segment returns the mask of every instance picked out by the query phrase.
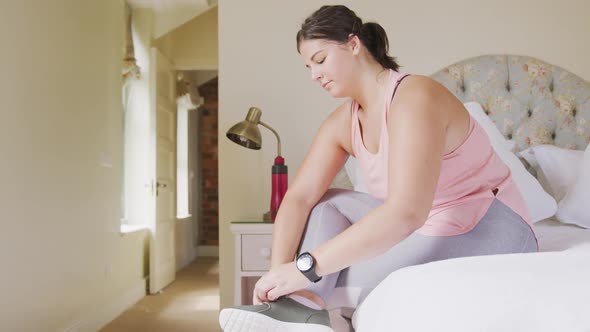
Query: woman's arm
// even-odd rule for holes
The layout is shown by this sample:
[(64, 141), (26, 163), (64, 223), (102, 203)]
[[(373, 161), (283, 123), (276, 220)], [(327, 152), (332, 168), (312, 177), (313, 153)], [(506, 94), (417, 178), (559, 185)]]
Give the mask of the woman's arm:
[(444, 99), (444, 92), (439, 92), (440, 88), (427, 79), (419, 77), (408, 77), (398, 89), (395, 100), (391, 105), (387, 126), (389, 135), (388, 196), (385, 202), (339, 235), (316, 248), (312, 253), (317, 262), (316, 273), (320, 276), (336, 272), (359, 261), (380, 255), (408, 236), (424, 224), (431, 208), (438, 179), (445, 147), (448, 117), (440, 101)]
[(347, 158), (350, 144), (350, 102), (346, 102), (332, 113), (321, 126), (305, 158), (283, 200), (278, 211), (274, 224), (271, 263), (271, 268), (294, 260), (311, 208), (315, 205), (326, 191), (336, 174), (340, 170)]
[[(387, 125), (389, 137), (388, 186), (388, 196), (385, 202), (337, 236), (311, 251), (316, 260), (316, 274), (323, 276), (343, 269), (359, 261), (380, 255), (405, 238), (424, 224), (432, 206), (444, 153), (450, 131), (448, 130), (452, 112), (457, 106), (453, 99), (445, 89), (428, 78), (414, 76), (406, 79), (397, 92), (395, 100), (391, 106)], [(253, 300), (255, 304), (276, 299), (280, 296), (305, 288), (311, 282), (298, 271), (292, 259), (295, 251), (289, 253), (287, 263), (276, 265), (258, 281), (254, 290)], [(316, 299), (317, 303), (321, 305), (321, 299)], [(299, 242), (301, 233), (296, 237)]]

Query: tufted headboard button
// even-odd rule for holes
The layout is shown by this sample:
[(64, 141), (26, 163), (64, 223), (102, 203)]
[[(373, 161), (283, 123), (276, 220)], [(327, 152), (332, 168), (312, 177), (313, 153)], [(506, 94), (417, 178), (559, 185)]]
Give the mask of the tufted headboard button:
[(551, 135), (551, 139), (554, 140), (555, 140), (556, 136), (556, 132), (552, 132)]
[(508, 140), (511, 140), (513, 137), (512, 133), (508, 133), (507, 136)]
[(464, 84), (463, 83), (460, 87), (460, 88), (463, 93), (466, 92), (466, 88)]
[(509, 83), (510, 82), (507, 82), (505, 87), (508, 92), (512, 91), (511, 90), (511, 87)]
[(532, 117), (532, 110), (530, 109), (527, 110), (527, 115), (529, 118)]

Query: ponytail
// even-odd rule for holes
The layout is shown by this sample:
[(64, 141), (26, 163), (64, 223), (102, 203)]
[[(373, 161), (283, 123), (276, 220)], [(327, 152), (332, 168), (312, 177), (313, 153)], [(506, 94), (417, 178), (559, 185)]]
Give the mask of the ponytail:
[(389, 45), (388, 38), (384, 29), (377, 23), (369, 22), (361, 25), (361, 26), (357, 35), (361, 41), (369, 51), (375, 60), (385, 68), (389, 68), (398, 71), (399, 67), (394, 57), (388, 55)]

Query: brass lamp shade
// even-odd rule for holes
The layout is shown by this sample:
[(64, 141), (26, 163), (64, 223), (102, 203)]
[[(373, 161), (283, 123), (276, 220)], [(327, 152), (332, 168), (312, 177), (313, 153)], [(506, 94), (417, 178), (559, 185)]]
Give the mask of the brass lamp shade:
[(248, 121), (242, 121), (229, 129), (226, 135), (229, 139), (236, 143), (248, 148), (258, 150), (261, 148), (261, 135), (260, 131), (257, 126), (247, 122)]
[(245, 120), (238, 123), (233, 126), (227, 131), (226, 136), (231, 140), (236, 143), (248, 148), (257, 150), (261, 148), (262, 140), (260, 131), (258, 125), (261, 113), (260, 109), (255, 107), (251, 107), (248, 112)]
[(277, 155), (281, 156), (281, 143), (277, 132), (265, 123), (260, 120), (262, 112), (258, 107), (250, 107), (245, 120), (238, 123), (233, 126), (227, 131), (226, 136), (234, 142), (247, 148), (258, 150), (261, 149), (262, 141), (261, 133), (258, 127), (259, 124), (267, 128), (276, 136), (278, 145), (277, 146)]

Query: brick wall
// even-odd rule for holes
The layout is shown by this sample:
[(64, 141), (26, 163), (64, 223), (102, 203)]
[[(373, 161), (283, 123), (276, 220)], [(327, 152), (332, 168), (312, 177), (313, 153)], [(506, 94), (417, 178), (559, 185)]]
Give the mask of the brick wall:
[(218, 226), (219, 222), (218, 203), (218, 79), (215, 78), (203, 84), (198, 89), (200, 94), (204, 99), (204, 103), (199, 112), (199, 144), (200, 152), (202, 185), (201, 192), (201, 224), (199, 245), (218, 245)]

